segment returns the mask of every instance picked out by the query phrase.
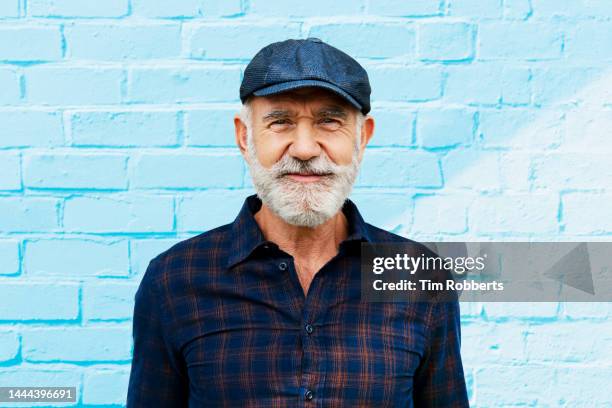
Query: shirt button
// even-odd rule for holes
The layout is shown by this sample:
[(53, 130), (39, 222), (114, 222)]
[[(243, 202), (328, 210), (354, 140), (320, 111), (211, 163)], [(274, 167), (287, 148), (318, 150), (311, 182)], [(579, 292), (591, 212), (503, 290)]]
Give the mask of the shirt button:
[(285, 262), (280, 262), (278, 266), (280, 270), (286, 270), (287, 268), (287, 263)]
[(306, 324), (305, 327), (306, 332), (309, 334), (311, 334), (313, 332), (314, 328), (311, 324)]
[(305, 400), (312, 400), (314, 395), (313, 396), (313, 392), (311, 390), (307, 390), (304, 395)]

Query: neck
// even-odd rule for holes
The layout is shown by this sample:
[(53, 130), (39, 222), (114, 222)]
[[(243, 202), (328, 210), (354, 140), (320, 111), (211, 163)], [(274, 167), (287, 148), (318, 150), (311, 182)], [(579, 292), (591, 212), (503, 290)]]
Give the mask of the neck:
[(284, 251), (295, 257), (310, 257), (330, 253), (337, 254), (339, 245), (348, 235), (348, 222), (345, 216), (341, 210), (335, 215), (322, 224), (313, 228), (289, 224), (269, 209), (263, 202), (261, 208), (254, 216), (256, 221), (262, 231), (265, 238), (275, 243)]

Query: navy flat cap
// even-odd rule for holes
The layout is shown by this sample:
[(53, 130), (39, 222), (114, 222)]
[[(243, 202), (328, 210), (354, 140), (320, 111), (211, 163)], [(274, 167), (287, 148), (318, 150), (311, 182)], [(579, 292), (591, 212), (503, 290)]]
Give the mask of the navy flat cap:
[(370, 110), (370, 97), (371, 89), (367, 73), (359, 63), (347, 54), (317, 38), (306, 39), (291, 39), (270, 44), (263, 48), (255, 55), (246, 68), (240, 88), (240, 98), (243, 104), (251, 95), (262, 96), (275, 94), (294, 89), (313, 86), (327, 89), (342, 97), (366, 115)]

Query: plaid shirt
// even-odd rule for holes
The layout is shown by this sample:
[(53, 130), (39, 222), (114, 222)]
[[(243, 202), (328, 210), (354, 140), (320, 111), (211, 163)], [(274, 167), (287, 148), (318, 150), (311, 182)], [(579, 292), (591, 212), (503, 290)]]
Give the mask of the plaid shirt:
[(135, 296), (133, 328), (134, 351), (127, 400), (127, 407), (378, 407), (468, 407), (467, 394), (460, 354), (460, 319), (458, 302), (360, 302), (360, 242), (405, 242), (409, 240), (365, 223), (353, 202), (348, 199), (342, 209), (349, 223), (349, 236), (341, 243), (338, 254), (314, 275), (306, 297), (299, 282), (292, 257), (264, 237), (253, 216), (262, 204), (255, 194), (248, 197), (234, 222), (183, 241), (151, 260)]

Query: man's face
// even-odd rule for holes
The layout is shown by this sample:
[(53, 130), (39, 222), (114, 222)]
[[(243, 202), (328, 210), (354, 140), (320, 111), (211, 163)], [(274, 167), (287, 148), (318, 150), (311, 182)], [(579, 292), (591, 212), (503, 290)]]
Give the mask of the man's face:
[(373, 120), (368, 117), (365, 126), (358, 118), (359, 112), (343, 99), (328, 91), (318, 88), (304, 88), (297, 90), (267, 97), (254, 97), (251, 101), (251, 123), (244, 129), (237, 123), (237, 136), (246, 133), (246, 145), (243, 149), (257, 194), (270, 209), (290, 224), (311, 227), (317, 226), (336, 214), (350, 193), (357, 174), (362, 155), (373, 129)]

